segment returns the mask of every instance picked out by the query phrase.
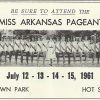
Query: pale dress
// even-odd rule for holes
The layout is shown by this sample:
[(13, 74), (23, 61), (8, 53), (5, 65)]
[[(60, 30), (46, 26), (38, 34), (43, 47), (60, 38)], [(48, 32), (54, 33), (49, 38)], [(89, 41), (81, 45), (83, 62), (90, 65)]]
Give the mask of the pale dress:
[(30, 51), (31, 53), (34, 52), (36, 51), (33, 49), (37, 48), (35, 46), (35, 42), (31, 41), (33, 42), (30, 42)]
[(96, 52), (100, 52), (100, 47), (99, 43), (100, 42), (96, 43)]
[(83, 52), (83, 46), (84, 46), (83, 42), (79, 42), (78, 45), (78, 50), (79, 52)]
[(5, 41), (4, 46), (4, 51), (8, 51), (8, 42)]
[(9, 44), (8, 48), (9, 52), (13, 51), (14, 46), (13, 42), (9, 42)]
[(89, 52), (90, 46), (90, 45), (89, 41), (84, 41), (84, 47), (83, 48), (84, 52)]
[(4, 51), (3, 45), (4, 45), (2, 41), (0, 41), (0, 52)]
[(42, 52), (42, 42), (41, 41), (37, 41), (36, 44), (36, 52)]
[(60, 42), (57, 41), (55, 45), (56, 45), (56, 47), (55, 51), (58, 53), (60, 52)]
[(56, 59), (55, 49), (55, 45), (53, 41), (49, 41), (48, 44), (48, 49), (46, 57), (46, 59), (51, 60), (49, 59), (54, 59), (52, 60)]
[(67, 46), (66, 50), (68, 51), (66, 52), (72, 52), (71, 42), (67, 42), (66, 46)]
[(61, 41), (60, 46), (60, 48), (61, 52), (65, 52), (66, 50), (66, 42), (65, 41)]
[(14, 47), (15, 52), (16, 51), (21, 49), (19, 47), (20, 41), (19, 40), (15, 40)]
[(20, 49), (21, 51), (25, 50), (25, 44), (23, 39), (21, 42), (20, 40)]
[(72, 52), (77, 52), (78, 48), (78, 46), (77, 41), (73, 41), (75, 42), (72, 42), (72, 46), (73, 44), (72, 48)]
[(93, 42), (90, 46), (91, 52), (95, 53), (94, 52), (96, 51), (95, 44)]
[(47, 52), (47, 45), (48, 41), (47, 40), (43, 40), (42, 43), (42, 47), (41, 45), (42, 49), (42, 52)]
[(30, 45), (29, 41), (26, 41), (25, 44), (25, 50), (26, 52), (30, 52)]

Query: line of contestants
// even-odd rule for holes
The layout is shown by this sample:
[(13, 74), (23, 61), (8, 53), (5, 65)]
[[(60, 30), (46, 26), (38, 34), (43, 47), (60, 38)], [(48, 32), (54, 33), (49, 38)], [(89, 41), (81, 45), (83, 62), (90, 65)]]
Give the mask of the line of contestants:
[[(99, 63), (100, 55), (100, 43), (98, 40), (96, 43), (89, 41), (91, 40), (84, 39), (86, 40), (81, 40), (81, 38), (76, 41), (75, 37), (72, 42), (68, 37), (67, 41), (65, 41), (65, 37), (63, 37), (59, 40), (58, 38), (55, 40), (51, 38), (48, 40), (47, 40), (44, 38), (38, 38), (38, 41), (36, 41), (28, 39), (13, 39), (12, 41), (8, 39), (1, 40), (0, 43), (0, 64), (3, 60), (3, 55), (4, 57), (4, 61), (6, 64), (7, 60), (11, 63), (14, 55), (15, 59), (15, 63), (17, 64), (18, 59), (20, 58), (20, 63), (24, 64), (23, 63), (24, 59), (23, 59), (25, 55), (27, 65), (29, 62), (34, 63), (34, 57), (37, 57), (37, 67), (41, 56), (42, 58), (43, 64), (45, 64), (46, 60), (49, 60), (51, 67), (52, 65), (54, 60), (57, 61), (58, 66), (59, 64), (61, 56), (63, 59), (63, 66), (67, 60), (69, 65), (70, 63), (71, 65), (71, 58), (73, 58), (73, 62), (75, 63), (76, 62), (76, 58), (78, 57), (80, 58), (80, 62), (81, 64), (83, 60), (84, 61), (88, 62), (88, 57), (89, 59), (91, 55), (92, 63), (93, 63), (96, 57), (97, 61), (97, 63)], [(84, 55), (84, 60), (83, 58)], [(68, 60), (65, 59), (67, 58)]]

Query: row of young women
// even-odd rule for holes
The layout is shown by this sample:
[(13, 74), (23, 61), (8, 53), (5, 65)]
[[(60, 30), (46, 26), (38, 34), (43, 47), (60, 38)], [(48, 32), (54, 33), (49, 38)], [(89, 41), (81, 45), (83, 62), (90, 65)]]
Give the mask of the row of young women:
[(46, 61), (49, 60), (50, 64), (48, 65), (52, 66), (54, 60), (56, 61), (57, 59), (57, 63), (59, 66), (60, 59), (62, 56), (63, 60), (63, 66), (65, 63), (67, 57), (68, 64), (71, 64), (71, 58), (73, 58), (73, 62), (75, 63), (76, 62), (77, 54), (80, 59), (80, 63), (82, 63), (83, 59), (83, 54), (85, 58), (84, 60), (87, 62), (90, 55), (91, 55), (92, 60), (92, 64), (94, 62), (95, 58), (97, 59), (97, 63), (99, 63), (100, 55), (100, 43), (98, 40), (96, 43), (93, 41), (87, 40), (87, 36), (83, 41), (80, 37), (79, 39), (73, 38), (73, 41), (70, 41), (70, 38), (67, 38), (67, 42), (64, 36), (60, 39), (58, 38), (54, 39), (50, 38), (49, 40), (45, 40), (47, 39), (42, 37), (40, 39), (39, 37), (37, 41), (33, 38), (31, 41), (29, 38), (25, 39), (20, 39), (16, 38), (12, 40), (11, 40), (7, 38), (1, 40), (0, 43), (0, 62), (2, 62), (3, 55), (5, 59), (5, 64), (7, 61), (9, 57), (9, 59), (10, 64), (12, 61), (14, 55), (15, 57), (15, 62), (17, 65), (17, 62), (20, 56), (20, 61), (23, 65), (24, 57), (25, 55), (26, 59), (26, 63), (28, 64), (30, 60), (32, 64), (35, 56), (36, 58), (37, 56), (37, 66), (38, 66), (40, 58), (41, 55), (42, 59), (44, 65)]

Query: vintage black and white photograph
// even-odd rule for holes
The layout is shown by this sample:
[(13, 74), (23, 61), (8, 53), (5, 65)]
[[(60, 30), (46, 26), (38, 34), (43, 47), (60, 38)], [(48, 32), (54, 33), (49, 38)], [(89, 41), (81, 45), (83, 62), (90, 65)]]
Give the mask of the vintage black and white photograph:
[(100, 65), (100, 31), (98, 30), (7, 30), (4, 29), (0, 30), (0, 66), (9, 66), (32, 67), (99, 67)]

